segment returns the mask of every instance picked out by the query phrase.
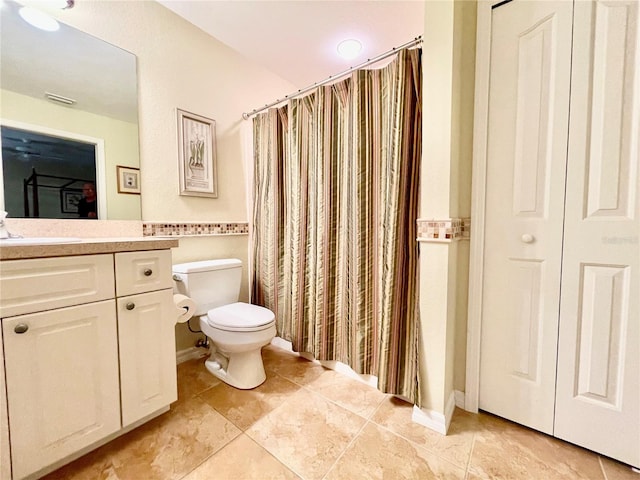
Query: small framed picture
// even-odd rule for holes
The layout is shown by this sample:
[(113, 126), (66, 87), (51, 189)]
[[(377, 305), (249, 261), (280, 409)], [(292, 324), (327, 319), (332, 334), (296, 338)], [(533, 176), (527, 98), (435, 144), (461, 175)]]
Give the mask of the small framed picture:
[(211, 119), (182, 110), (177, 108), (178, 122), (178, 153), (179, 165), (180, 195), (217, 198), (216, 144), (215, 131), (215, 121)]
[(121, 166), (117, 165), (118, 193), (131, 194), (140, 194), (140, 183), (139, 168), (134, 168)]
[(79, 202), (83, 196), (82, 191), (77, 189), (63, 189), (60, 191), (61, 199), (61, 209), (62, 213), (78, 213), (78, 208)]

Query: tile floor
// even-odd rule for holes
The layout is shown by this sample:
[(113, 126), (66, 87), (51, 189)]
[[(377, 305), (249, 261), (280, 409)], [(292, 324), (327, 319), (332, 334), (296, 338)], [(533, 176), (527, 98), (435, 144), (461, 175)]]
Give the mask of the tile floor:
[(46, 480), (61, 479), (149, 480), (158, 479), (206, 480), (283, 479), (333, 480), (376, 479), (545, 479), (640, 480), (629, 468), (593, 453), (487, 414), (475, 415), (456, 409), (448, 436), (443, 436), (411, 422), (411, 406), (364, 384), (273, 346), (262, 349), (268, 381), (251, 391), (236, 390), (219, 381), (205, 370), (202, 358), (178, 365), (179, 400), (163, 415), (47, 476)]

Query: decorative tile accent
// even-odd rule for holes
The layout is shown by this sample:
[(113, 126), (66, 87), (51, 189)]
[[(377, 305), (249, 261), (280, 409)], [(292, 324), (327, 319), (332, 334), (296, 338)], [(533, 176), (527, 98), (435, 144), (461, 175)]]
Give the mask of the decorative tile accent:
[(417, 230), (418, 236), (417, 241), (428, 242), (449, 242), (466, 239), (467, 241), (470, 237), (470, 218), (453, 218), (440, 220), (430, 219), (417, 219)]
[(466, 239), (466, 240), (470, 239), (471, 227), (471, 218), (462, 218), (462, 239)]
[(193, 222), (175, 223), (165, 223), (143, 222), (143, 236), (189, 236), (212, 235), (245, 235), (249, 233), (249, 226), (247, 222), (227, 223), (197, 223)]

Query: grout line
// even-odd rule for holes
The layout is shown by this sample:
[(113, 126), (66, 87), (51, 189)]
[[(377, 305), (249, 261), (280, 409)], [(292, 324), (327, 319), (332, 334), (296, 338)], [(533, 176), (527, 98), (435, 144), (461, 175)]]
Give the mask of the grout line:
[[(463, 469), (466, 473), (471, 457), (475, 440), (475, 433), (472, 441), (472, 446), (465, 466), (443, 456), (441, 452), (432, 448), (432, 446), (419, 443), (406, 436), (402, 433), (394, 430), (382, 424), (378, 423), (373, 420), (370, 420), (373, 424), (390, 433), (408, 442), (412, 445), (429, 453), (437, 457), (441, 460), (453, 465), (457, 468)], [(430, 432), (432, 431), (423, 425), (415, 423), (418, 426), (425, 429)], [(439, 433), (433, 432), (439, 435)]]
[(599, 463), (603, 476), (604, 480), (608, 480), (608, 477), (605, 470), (604, 465), (602, 461), (602, 457), (599, 455), (598, 454), (598, 459)]
[(253, 438), (244, 432), (243, 435), (246, 435), (248, 439), (273, 458), (280, 464), (300, 478), (304, 480), (303, 475), (299, 473), (273, 453), (264, 446), (259, 443)]
[(465, 470), (465, 478), (468, 480), (469, 477), (471, 473), (476, 474), (473, 472), (471, 472), (471, 464), (474, 450), (477, 436), (477, 432), (474, 432), (470, 451)]
[[(181, 479), (185, 478), (202, 465), (216, 455), (222, 450), (228, 446), (244, 434), (237, 426), (236, 428), (241, 431), (227, 442), (215, 450), (205, 457), (202, 461), (198, 463), (192, 468), (186, 472), (183, 476), (179, 477)], [(200, 399), (206, 406), (210, 408), (214, 411), (222, 416), (223, 415), (210, 405)], [(191, 398), (194, 398), (198, 395), (195, 395)], [(225, 419), (227, 418), (223, 416)]]
[(353, 437), (334, 462), (324, 475), (323, 474), (322, 480), (324, 480), (335, 467), (337, 464), (355, 442), (361, 434), (365, 428), (370, 422), (366, 419), (363, 425)]

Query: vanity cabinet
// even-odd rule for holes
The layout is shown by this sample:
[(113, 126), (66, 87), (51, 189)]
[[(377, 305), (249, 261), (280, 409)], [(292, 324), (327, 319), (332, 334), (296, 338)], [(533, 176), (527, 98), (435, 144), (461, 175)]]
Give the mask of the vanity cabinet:
[(122, 426), (126, 427), (177, 399), (176, 361), (174, 333), (175, 317), (171, 273), (171, 255), (160, 255), (156, 252), (128, 252), (115, 254), (116, 268), (116, 276), (118, 331), (120, 354), (120, 376), (122, 411)]
[(174, 327), (176, 317), (172, 291), (170, 250), (151, 250), (104, 254), (5, 261), (0, 263), (0, 306), (8, 414), (0, 410), (0, 442), (8, 420), (12, 477), (6, 473), (6, 445), (0, 444), (1, 478), (35, 478), (54, 469), (168, 409), (169, 404), (177, 399)]

